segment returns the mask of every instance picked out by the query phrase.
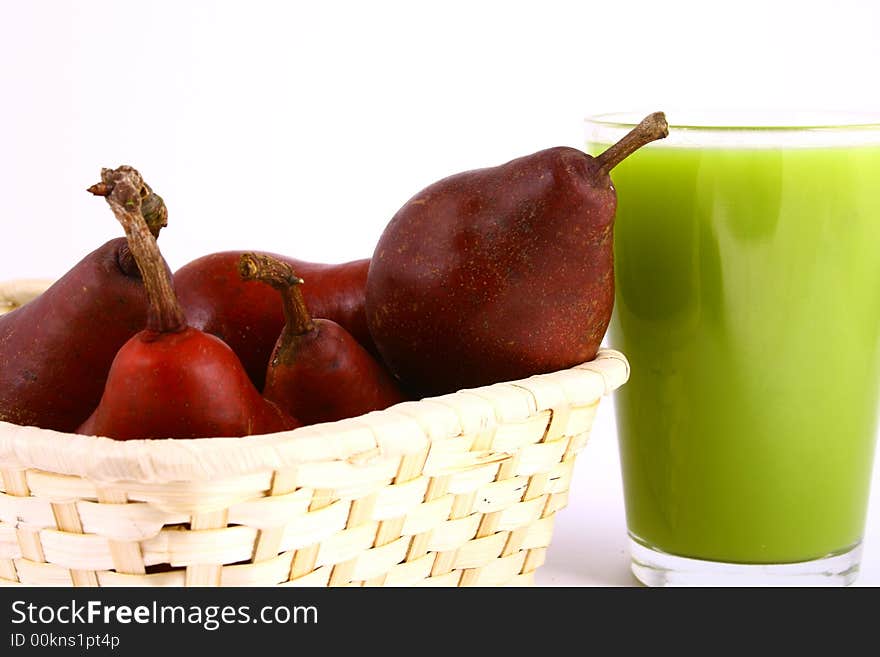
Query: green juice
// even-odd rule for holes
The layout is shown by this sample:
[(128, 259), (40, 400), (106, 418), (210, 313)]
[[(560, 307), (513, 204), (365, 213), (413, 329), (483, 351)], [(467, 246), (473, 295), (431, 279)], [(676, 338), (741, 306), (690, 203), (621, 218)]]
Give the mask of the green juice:
[(792, 148), (696, 148), (650, 145), (623, 162), (612, 173), (619, 200), (615, 230), (616, 304), (609, 343), (627, 354), (632, 366), (631, 380), (615, 395), (628, 527), (635, 540), (673, 555), (727, 562), (766, 564), (804, 561), (843, 551), (862, 540), (876, 432), (880, 341), (880, 146)]

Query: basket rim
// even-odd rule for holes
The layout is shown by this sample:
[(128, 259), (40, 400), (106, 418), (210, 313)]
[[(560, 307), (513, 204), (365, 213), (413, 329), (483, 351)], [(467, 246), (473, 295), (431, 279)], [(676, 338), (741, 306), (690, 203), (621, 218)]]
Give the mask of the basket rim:
[[(72, 434), (0, 421), (0, 468), (35, 469), (61, 474), (85, 477), (94, 481), (204, 481), (279, 470), (309, 463), (328, 462), (347, 462), (356, 467), (373, 463), (377, 460), (426, 450), (433, 439), (451, 438), (462, 434), (462, 424), (455, 408), (463, 401), (482, 402), (476, 420), (484, 427), (508, 421), (525, 420), (529, 416), (548, 409), (532, 391), (537, 387), (578, 385), (597, 392), (581, 403), (596, 401), (626, 383), (630, 369), (626, 357), (614, 349), (601, 349), (593, 360), (569, 369), (408, 402), (356, 417), (275, 433), (250, 436), (189, 439), (149, 439), (120, 441), (104, 437)], [(499, 417), (497, 402), (505, 400), (517, 408), (528, 405), (529, 415), (516, 418)], [(425, 437), (417, 440), (409, 429), (415, 429)]]

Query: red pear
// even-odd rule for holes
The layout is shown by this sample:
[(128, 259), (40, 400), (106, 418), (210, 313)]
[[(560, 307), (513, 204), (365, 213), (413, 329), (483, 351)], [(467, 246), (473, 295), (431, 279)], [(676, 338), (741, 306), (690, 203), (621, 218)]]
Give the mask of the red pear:
[[(280, 296), (271, 288), (258, 282), (241, 280), (238, 267), (242, 251), (226, 251), (201, 257), (180, 268), (175, 274), (175, 288), (190, 324), (225, 341), (239, 357), (257, 387), (262, 388), (269, 357), (285, 322)], [(345, 328), (368, 350), (375, 351), (367, 327), (364, 307), (365, 291), (369, 260), (365, 259), (339, 264), (323, 264), (304, 261), (276, 254), (265, 253), (271, 257), (286, 262), (310, 282), (302, 292), (315, 317), (331, 319)]]
[(302, 289), (308, 286), (286, 262), (264, 255), (246, 253), (240, 257), (240, 272), (243, 279), (261, 282), (274, 289), (282, 301), (286, 321), (270, 358), (263, 395), (307, 424), (338, 420), (386, 408), (405, 399), (391, 375), (343, 328), (331, 320), (311, 317)]
[[(88, 417), (100, 399), (111, 364), (119, 348), (145, 325), (149, 305), (141, 277), (125, 237), (109, 240), (84, 258), (38, 297), (0, 318), (0, 420), (71, 433)], [(167, 223), (167, 211), (161, 198), (144, 183), (141, 192), (143, 213), (154, 235)], [(131, 167), (121, 167), (115, 171), (104, 169), (101, 182), (88, 190), (97, 195), (105, 195), (113, 178)]]
[(667, 134), (666, 119), (659, 112), (650, 116), (614, 146), (595, 158), (574, 148), (560, 147), (544, 150), (495, 167), (459, 173), (432, 184), (409, 200), (393, 217), (377, 244), (368, 274), (366, 298), (367, 324), (383, 361), (408, 389), (424, 394), (437, 394), (570, 367), (593, 358), (604, 336), (612, 310), (614, 295), (612, 236), (617, 197), (608, 171), (638, 148)]
[(261, 396), (251, 382), (237, 357), (225, 343), (188, 325), (173, 289), (172, 279), (154, 239), (143, 219), (140, 192), (143, 183), (136, 171), (127, 171), (116, 178), (107, 200), (116, 217), (124, 227), (131, 251), (141, 271), (150, 304), (145, 328), (123, 344), (113, 361), (100, 402), (90, 417), (79, 428), (77, 432), (120, 439), (157, 438), (193, 438), (249, 435), (279, 431), (299, 426), (298, 422)]

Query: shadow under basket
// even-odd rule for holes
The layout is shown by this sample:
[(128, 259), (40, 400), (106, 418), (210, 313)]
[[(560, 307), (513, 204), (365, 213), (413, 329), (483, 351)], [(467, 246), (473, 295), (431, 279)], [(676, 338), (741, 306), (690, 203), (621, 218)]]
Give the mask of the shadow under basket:
[[(622, 353), (603, 349), (593, 361), (566, 370), (406, 403), (355, 418), (275, 434), (238, 438), (121, 441), (69, 434), (0, 422), (0, 585), (81, 586), (398, 586), (421, 585), (458, 586), (529, 585), (551, 539), (555, 513), (566, 505), (575, 458), (586, 442), (601, 398), (627, 381), (630, 368)], [(45, 288), (46, 282), (20, 281), (0, 285), (0, 313), (27, 301)]]

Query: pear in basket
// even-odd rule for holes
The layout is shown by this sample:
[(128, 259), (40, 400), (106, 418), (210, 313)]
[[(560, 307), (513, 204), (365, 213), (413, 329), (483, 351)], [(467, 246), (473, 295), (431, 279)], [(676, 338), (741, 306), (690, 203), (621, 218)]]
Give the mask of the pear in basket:
[(406, 399), (386, 369), (339, 324), (329, 319), (312, 316), (303, 291), (308, 285), (288, 263), (265, 254), (245, 253), (240, 256), (240, 274), (243, 279), (258, 281), (274, 289), (283, 303), (285, 322), (269, 359), (263, 395), (306, 424), (334, 421), (384, 409)]
[(299, 426), (299, 422), (260, 395), (232, 350), (219, 339), (189, 326), (173, 289), (171, 274), (141, 213), (141, 179), (136, 171), (129, 169), (114, 176), (106, 200), (125, 230), (130, 249), (140, 269), (150, 303), (145, 327), (122, 346), (113, 361), (100, 403), (76, 432), (119, 439), (158, 438), (197, 438), (248, 435), (277, 432)]
[[(228, 344), (238, 356), (257, 388), (262, 390), (265, 380), (266, 366), (285, 321), (280, 295), (272, 288), (254, 281), (243, 281), (239, 275), (239, 260), (244, 251), (224, 251), (199, 257), (180, 268), (174, 274), (175, 290), (191, 326), (216, 336)], [(302, 292), (314, 316), (332, 320), (342, 326), (368, 350), (375, 352), (367, 327), (364, 307), (366, 280), (370, 259), (333, 264), (311, 262), (276, 254), (260, 253), (287, 263), (310, 283)]]
[[(71, 433), (87, 418), (100, 399), (108, 371), (119, 348), (145, 325), (148, 301), (139, 270), (124, 236), (109, 241), (86, 256), (66, 274), (35, 299), (0, 318), (0, 420)], [(141, 190), (143, 214), (154, 237), (166, 225), (167, 213), (161, 198), (144, 183)], [(106, 181), (90, 188), (94, 194), (106, 193)], [(106, 169), (102, 179), (114, 174)]]
[(405, 386), (423, 394), (436, 394), (563, 369), (594, 358), (610, 319), (614, 297), (612, 233), (617, 197), (608, 172), (641, 146), (668, 134), (663, 113), (654, 113), (597, 158), (568, 146), (546, 149), (499, 166), (460, 173), (434, 183), (411, 198), (392, 218), (376, 246), (368, 275), (366, 301), (368, 327), (384, 361)]

